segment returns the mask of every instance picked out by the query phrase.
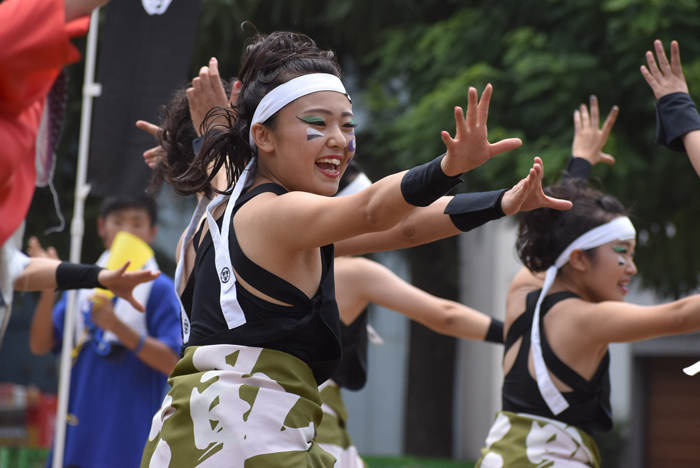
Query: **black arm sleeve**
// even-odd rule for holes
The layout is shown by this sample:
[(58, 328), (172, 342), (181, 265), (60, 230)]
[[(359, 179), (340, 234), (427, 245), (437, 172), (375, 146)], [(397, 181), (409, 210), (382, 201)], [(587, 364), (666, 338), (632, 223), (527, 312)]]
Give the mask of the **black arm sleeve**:
[(441, 168), (441, 162), (445, 154), (443, 154), (431, 162), (415, 167), (407, 172), (403, 177), (401, 183), (401, 191), (406, 202), (414, 206), (423, 207), (428, 206), (441, 197), (446, 194), (463, 181), (458, 177), (452, 177), (445, 175)]
[(457, 195), (450, 201), (445, 209), (444, 213), (450, 215), (450, 219), (457, 228), (464, 232), (472, 230), (490, 221), (498, 219), (505, 216), (501, 208), (501, 203), (503, 196), (507, 190), (504, 189), (495, 191), (471, 193)]
[(103, 288), (98, 279), (98, 274), (104, 269), (96, 265), (76, 264), (65, 262), (61, 262), (56, 269), (56, 277), (57, 289), (61, 290), (74, 289), (80, 289)]
[(700, 116), (693, 101), (687, 93), (678, 92), (666, 95), (660, 98), (656, 104), (657, 130), (655, 142), (672, 150), (678, 152), (685, 152), (685, 148), (681, 137), (685, 134), (691, 131), (700, 129)]
[(484, 340), (485, 341), (502, 344), (504, 343), (504, 323), (496, 318), (492, 318), (492, 320)]
[(565, 178), (568, 177), (578, 179), (588, 180), (591, 175), (593, 166), (590, 162), (585, 159), (578, 157), (572, 156), (569, 160), (566, 168), (563, 174)]

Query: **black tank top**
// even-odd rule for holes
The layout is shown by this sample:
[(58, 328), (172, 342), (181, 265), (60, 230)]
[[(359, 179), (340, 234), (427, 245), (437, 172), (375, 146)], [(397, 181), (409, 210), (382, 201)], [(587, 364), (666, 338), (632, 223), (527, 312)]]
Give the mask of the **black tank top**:
[(589, 433), (610, 431), (612, 427), (612, 415), (610, 401), (610, 392), (611, 388), (609, 372), (610, 356), (606, 353), (592, 379), (588, 381), (560, 360), (549, 346), (544, 329), (543, 320), (547, 312), (559, 301), (578, 296), (569, 292), (562, 292), (551, 294), (544, 299), (541, 308), (540, 325), (541, 345), (545, 363), (549, 371), (574, 391), (561, 393), (570, 406), (558, 415), (554, 416), (540, 393), (537, 383), (528, 370), (528, 360), (530, 348), (530, 334), (535, 307), (540, 293), (539, 289), (527, 295), (527, 310), (513, 322), (507, 334), (505, 344), (505, 353), (522, 335), (522, 342), (513, 366), (504, 379), (502, 399), (503, 410), (540, 416), (563, 422), (577, 427)]
[(341, 321), (340, 326), (342, 349), (343, 354), (341, 363), (335, 374), (331, 377), (340, 387), (355, 391), (364, 388), (367, 378), (368, 331), (367, 333), (368, 309), (365, 309), (356, 319), (352, 324), (346, 325)]
[[(182, 302), (191, 323), (191, 338), (185, 347), (218, 344), (234, 344), (271, 349), (287, 353), (304, 361), (311, 369), (319, 385), (332, 376), (341, 361), (341, 351), (338, 308), (335, 299), (334, 276), (334, 249), (333, 244), (321, 247), (322, 274), (319, 288), (311, 299), (292, 284), (262, 268), (245, 256), (239, 245), (233, 226), (229, 230), (229, 247), (232, 265), (240, 277), (255, 289), (290, 306), (273, 304), (250, 293), (237, 282), (235, 286), (238, 300), (246, 318), (246, 324), (229, 330), (220, 305), (220, 285), (215, 264), (215, 252), (210, 232), (206, 233), (200, 245), (202, 226), (193, 239), (196, 253), (195, 264), (185, 289), (182, 294)], [(234, 207), (232, 218), (245, 203), (261, 193), (270, 192), (281, 195), (288, 191), (277, 184), (263, 184), (240, 196)], [(221, 227), (223, 215), (216, 222)]]

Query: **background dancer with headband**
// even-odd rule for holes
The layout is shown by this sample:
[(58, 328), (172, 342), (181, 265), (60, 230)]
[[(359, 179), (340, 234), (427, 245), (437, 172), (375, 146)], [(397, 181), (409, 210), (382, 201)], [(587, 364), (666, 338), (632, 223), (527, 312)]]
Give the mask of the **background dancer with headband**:
[[(343, 361), (333, 377), (320, 387), (321, 397), (324, 403), (324, 417), (315, 440), (326, 450), (338, 459), (338, 468), (362, 467), (363, 463), (356, 450), (346, 429), (348, 416), (339, 389), (360, 390), (366, 382), (368, 337), (367, 330), (367, 307), (370, 302), (398, 312), (440, 333), (460, 338), (503, 343), (503, 322), (464, 305), (435, 297), (407, 283), (385, 267), (365, 258), (338, 257), (335, 265), (336, 295), (340, 313)], [(596, 96), (590, 96), (590, 114), (584, 103), (574, 114), (575, 137), (572, 146), (572, 157), (564, 173), (565, 177), (588, 178), (594, 165), (600, 162), (614, 164), (614, 158), (602, 152), (618, 113), (618, 107), (614, 107), (599, 130), (599, 109)], [(461, 232), (456, 226), (462, 226), (465, 231), (475, 228), (480, 222), (501, 217), (503, 209), (479, 209), (451, 216), (456, 231)], [(371, 183), (354, 159), (343, 176), (337, 196), (351, 194), (368, 187)], [(456, 201), (462, 206), (478, 207), (488, 194), (479, 193), (457, 194)], [(417, 237), (423, 239), (435, 233), (422, 233), (426, 226), (434, 226), (438, 218), (416, 223)], [(433, 205), (450, 204), (452, 197), (444, 197)], [(415, 223), (417, 217), (409, 216), (400, 224)], [(507, 211), (510, 197), (504, 195)], [(407, 229), (415, 234), (415, 228)]]
[[(538, 466), (543, 463), (576, 467), (600, 467), (600, 457), (591, 433), (606, 432), (612, 428), (608, 344), (614, 342), (628, 342), (700, 330), (700, 296), (694, 296), (670, 303), (647, 307), (624, 303), (628, 283), (637, 270), (634, 264), (635, 231), (623, 205), (614, 198), (586, 186), (585, 180), (565, 177), (560, 184), (546, 189), (549, 195), (571, 200), (574, 207), (565, 213), (543, 208), (521, 215), (517, 245), (519, 255), (525, 266), (516, 276), (509, 289), (506, 308), (503, 407), (489, 433), (477, 468)], [(598, 127), (582, 121), (582, 112), (576, 115), (578, 136), (580, 129)], [(611, 161), (602, 152), (605, 141), (598, 138), (600, 153), (597, 159)]]
[[(183, 466), (245, 465), (252, 466), (332, 466), (336, 460), (311, 442), (322, 415), (317, 386), (332, 375), (340, 359), (338, 316), (333, 283), (333, 241), (391, 228), (416, 206), (427, 206), (459, 183), (457, 176), (484, 163), (496, 154), (520, 146), (519, 140), (507, 140), (491, 145), (486, 138), (486, 117), (491, 90), (488, 86), (477, 109), (477, 91), (470, 89), (467, 118), (456, 108), (457, 134), (455, 140), (443, 131), (448, 154), (407, 173), (391, 175), (358, 194), (340, 198), (330, 198), (337, 190), (339, 179), (354, 151), (354, 126), (351, 103), (339, 79), (340, 70), (331, 53), (319, 50), (308, 37), (287, 33), (258, 36), (247, 49), (240, 75), (242, 87), (235, 109), (235, 124), (207, 134), (203, 147), (182, 179), (183, 192), (205, 192), (182, 244), (175, 284), (182, 289), (185, 354), (171, 375), (172, 388), (154, 421), (141, 466), (168, 466), (172, 458)], [(220, 196), (207, 206), (213, 177), (224, 166), (232, 194)], [(207, 221), (196, 237), (194, 232), (206, 207)]]

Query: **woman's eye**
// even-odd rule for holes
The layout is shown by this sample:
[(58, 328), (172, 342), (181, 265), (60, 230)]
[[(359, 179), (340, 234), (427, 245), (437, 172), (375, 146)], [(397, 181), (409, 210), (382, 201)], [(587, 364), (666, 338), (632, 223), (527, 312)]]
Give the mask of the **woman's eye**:
[(357, 125), (354, 121), (355, 120), (351, 120), (351, 121), (343, 125), (344, 129), (345, 128), (353, 129), (358, 126)]
[(316, 126), (325, 126), (325, 122), (322, 118), (314, 116), (310, 116), (300, 117), (297, 116), (298, 119), (308, 124)]

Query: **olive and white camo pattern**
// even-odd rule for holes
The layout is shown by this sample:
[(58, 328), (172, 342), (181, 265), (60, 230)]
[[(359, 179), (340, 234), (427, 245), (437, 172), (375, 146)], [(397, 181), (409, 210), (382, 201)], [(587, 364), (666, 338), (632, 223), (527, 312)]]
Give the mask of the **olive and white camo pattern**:
[(334, 456), (338, 460), (334, 468), (368, 468), (361, 458), (346, 429), (347, 411), (342, 400), (339, 387), (334, 381), (330, 380), (322, 384), (319, 388), (322, 401), (323, 419), (317, 431), (316, 442), (327, 452)]
[(321, 449), (314, 441), (315, 429), (320, 425), (322, 417), (321, 400), (312, 372), (306, 364), (289, 354), (267, 349), (234, 345), (212, 345), (188, 348), (169, 378), (172, 388), (154, 418), (140, 468), (212, 468), (216, 467), (245, 468), (279, 467), (284, 468), (332, 468), (336, 462), (335, 458)]
[(486, 440), (486, 447), (482, 449), (482, 456), (474, 468), (600, 468), (600, 456), (596, 444), (587, 433), (573, 426), (567, 425), (561, 422), (542, 417), (509, 412), (499, 412)]

